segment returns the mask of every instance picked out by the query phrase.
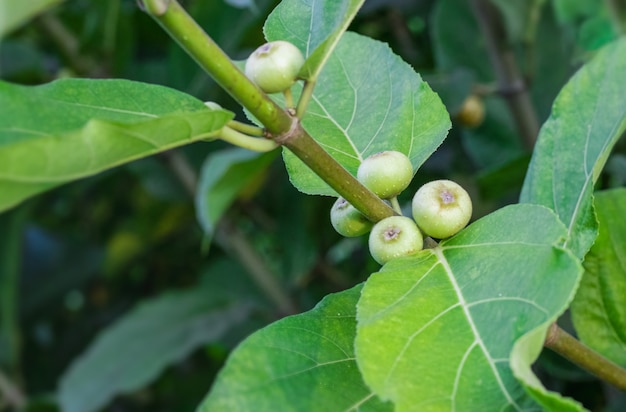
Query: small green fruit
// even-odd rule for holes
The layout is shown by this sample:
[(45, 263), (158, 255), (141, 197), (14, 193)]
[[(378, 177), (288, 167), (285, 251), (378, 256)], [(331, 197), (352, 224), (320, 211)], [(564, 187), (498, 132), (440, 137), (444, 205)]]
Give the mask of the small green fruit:
[(298, 74), (304, 63), (304, 58), (300, 50), (292, 44), (286, 41), (273, 41), (265, 44), (256, 49), (246, 61), (245, 70), (245, 74), (266, 93), (275, 93), (282, 92), (292, 86), (297, 79)]
[(472, 211), (472, 202), (467, 192), (458, 184), (449, 180), (436, 180), (423, 185), (415, 194), (412, 203), (413, 218), (423, 233), (434, 238), (443, 239), (453, 236), (467, 225), (471, 217)]
[(369, 232), (373, 225), (373, 223), (369, 220), (345, 199), (340, 197), (335, 202), (331, 209), (330, 216), (332, 225), (337, 232), (343, 236), (348, 237), (354, 237), (362, 235)]
[(412, 179), (413, 175), (413, 169), (410, 159), (403, 153), (396, 151), (384, 151), (372, 155), (366, 158), (360, 165), (357, 172), (357, 179), (365, 186), (381, 198), (388, 199), (398, 195), (408, 186)]
[(472, 94), (465, 100), (455, 118), (464, 126), (470, 128), (475, 128), (479, 126), (483, 123), (485, 116), (485, 106), (482, 100), (479, 96)]
[(383, 265), (387, 262), (393, 259), (418, 253), (423, 247), (423, 239), (422, 234), (413, 220), (404, 216), (393, 216), (384, 219), (375, 224), (370, 233), (369, 240), (369, 249), (372, 256), (379, 264)]

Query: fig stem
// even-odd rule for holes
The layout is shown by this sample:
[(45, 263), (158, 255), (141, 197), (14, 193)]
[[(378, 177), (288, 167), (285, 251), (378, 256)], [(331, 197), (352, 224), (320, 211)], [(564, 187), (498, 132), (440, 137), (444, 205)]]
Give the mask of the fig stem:
[(587, 371), (605, 381), (626, 392), (626, 370), (587, 346), (578, 340), (554, 323), (549, 329), (545, 341), (544, 346), (552, 350)]
[(388, 199), (391, 203), (391, 205), (393, 209), (397, 214), (402, 215), (402, 211), (400, 205), (398, 201), (397, 196), (391, 197), (393, 198)]
[(293, 99), (293, 95), (291, 89), (292, 88), (288, 88), (284, 90), (283, 93), (285, 100), (285, 107), (288, 109), (292, 109), (294, 106)]
[[(291, 118), (287, 113), (244, 74), (214, 41), (181, 6), (176, 0), (170, 0), (164, 10), (163, 0), (143, 0), (144, 8), (181, 47), (228, 93), (238, 102), (252, 113), (268, 130), (271, 134), (278, 135), (289, 129), (291, 124)], [(151, 13), (152, 9), (159, 12)]]
[(501, 91), (516, 125), (522, 143), (529, 149), (533, 147), (539, 131), (539, 123), (530, 96), (527, 86), (518, 68), (511, 42), (507, 37), (505, 28), (503, 24), (503, 19), (495, 5), (486, 0), (470, 0), (470, 5), (484, 37), (489, 57)]
[(374, 222), (396, 214), (392, 208), (365, 187), (314, 140), (302, 127), (298, 118), (303, 116), (315, 83), (310, 81), (305, 84), (299, 104), (300, 117), (293, 117), (272, 100), (241, 71), (215, 42), (204, 31), (176, 0), (171, 0), (166, 3), (161, 0), (143, 0), (144, 8), (181, 47), (229, 94), (258, 120), (277, 143), (284, 145), (324, 181), (362, 213)]

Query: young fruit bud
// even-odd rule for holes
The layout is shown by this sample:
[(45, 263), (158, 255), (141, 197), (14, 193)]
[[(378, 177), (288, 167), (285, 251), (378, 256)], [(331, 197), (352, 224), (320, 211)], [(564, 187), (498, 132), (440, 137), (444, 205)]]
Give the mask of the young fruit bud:
[(372, 155), (366, 158), (360, 165), (357, 172), (357, 179), (365, 186), (381, 198), (386, 199), (392, 198), (402, 192), (408, 186), (412, 179), (413, 175), (413, 169), (410, 159), (403, 153), (396, 151), (384, 151)]
[(265, 44), (256, 49), (246, 61), (245, 70), (245, 74), (266, 93), (275, 93), (284, 91), (293, 85), (297, 78), (297, 76), (305, 61), (301, 51), (294, 45), (286, 41), (273, 41)]
[(372, 256), (379, 264), (383, 265), (390, 260), (405, 256), (413, 255), (423, 249), (423, 239), (422, 234), (413, 220), (404, 216), (393, 216), (384, 219), (375, 224), (370, 233), (369, 240), (369, 249)]
[(330, 212), (331, 224), (338, 233), (346, 237), (354, 237), (362, 235), (369, 232), (373, 225), (373, 223), (369, 220), (345, 199), (340, 197), (336, 201), (332, 207)]
[(472, 210), (472, 202), (467, 192), (458, 184), (449, 180), (436, 180), (423, 185), (415, 194), (412, 203), (412, 209), (413, 217), (417, 224), (424, 234), (439, 239), (444, 239), (452, 236), (465, 227), (471, 218)]
[(481, 98), (472, 94), (465, 100), (456, 116), (457, 120), (464, 126), (470, 128), (478, 127), (483, 122), (485, 115), (485, 108)]

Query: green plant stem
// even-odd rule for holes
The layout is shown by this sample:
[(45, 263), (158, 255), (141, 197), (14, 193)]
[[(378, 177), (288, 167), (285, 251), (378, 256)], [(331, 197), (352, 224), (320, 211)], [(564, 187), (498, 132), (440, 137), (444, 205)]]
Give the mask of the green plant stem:
[(286, 108), (291, 109), (292, 109), (294, 105), (293, 100), (293, 95), (291, 89), (292, 88), (287, 88), (283, 93), (285, 100), (285, 104)]
[[(336, 191), (371, 220), (376, 221), (395, 214), (390, 207), (365, 187), (322, 148), (301, 126), (297, 117), (292, 117), (265, 94), (240, 71), (219, 47), (196, 23), (175, 0), (144, 0), (143, 6), (151, 15), (190, 56), (204, 69), (236, 100), (251, 112), (266, 128), (277, 143), (284, 145)], [(312, 94), (313, 83), (306, 84), (304, 93), (309, 89)]]
[(221, 222), (218, 228), (216, 236), (217, 240), (228, 250), (235, 254), (251, 276), (257, 285), (272, 302), (275, 303), (283, 316), (298, 313), (297, 307), (285, 291), (280, 283), (268, 267), (263, 259), (251, 245), (245, 236), (229, 218), (224, 218)]
[(553, 324), (549, 330), (544, 345), (555, 352), (568, 359), (577, 365), (605, 381), (626, 392), (626, 369), (623, 368), (604, 357), (579, 341), (555, 324)]
[(402, 210), (398, 201), (397, 196), (392, 197), (394, 198), (389, 199), (390, 202), (392, 207), (396, 213), (400, 215), (402, 214)]
[(300, 122), (296, 121), (291, 131), (283, 136), (281, 143), (291, 151), (343, 197), (366, 216), (371, 221), (375, 222), (396, 214), (393, 209), (363, 185), (351, 174), (330, 156), (301, 126)]
[(26, 399), (24, 395), (7, 377), (1, 369), (0, 372), (0, 392), (6, 400), (8, 404), (15, 408), (17, 410), (21, 410), (25, 407), (26, 403)]
[(312, 97), (316, 82), (317, 81), (311, 80), (307, 80), (304, 84), (303, 89), (298, 102), (296, 110), (296, 117), (301, 120), (306, 112), (309, 103)]
[(227, 123), (227, 126), (242, 133), (252, 136), (257, 136), (259, 137), (264, 136), (264, 131), (262, 128), (244, 123), (234, 120), (232, 120)]
[(217, 83), (243, 106), (247, 108), (268, 130), (272, 135), (278, 135), (290, 128), (292, 118), (251, 81), (244, 74), (181, 6), (177, 1), (149, 0), (144, 0), (144, 6), (148, 12), (181, 47), (204, 69), (212, 76)]
[[(297, 308), (262, 258), (254, 249), (230, 219), (226, 215), (218, 228), (216, 239), (223, 247), (231, 251), (247, 270), (257, 285), (278, 308), (282, 315), (294, 314), (298, 312)], [(166, 152), (169, 166), (191, 196), (195, 198), (198, 178), (185, 156), (176, 151)]]
[(514, 53), (510, 46), (502, 19), (498, 11), (489, 0), (469, 0), (474, 14), (484, 35), (489, 55), (501, 93), (506, 101), (524, 145), (529, 149), (533, 149), (539, 130), (539, 123), (530, 99), (529, 92), (516, 64)]
[(252, 137), (242, 133), (227, 126), (225, 126), (218, 132), (218, 137), (223, 140), (234, 145), (257, 152), (269, 152), (280, 146), (273, 140), (259, 137)]

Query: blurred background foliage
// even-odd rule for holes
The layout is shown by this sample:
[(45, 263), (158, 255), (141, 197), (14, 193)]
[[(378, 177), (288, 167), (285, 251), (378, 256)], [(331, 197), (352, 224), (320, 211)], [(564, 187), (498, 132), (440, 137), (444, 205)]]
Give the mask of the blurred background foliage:
[[(334, 199), (301, 195), (291, 186), (278, 153), (258, 156), (216, 142), (200, 143), (124, 166), (46, 193), (0, 215), (0, 383), (0, 412), (21, 405), (32, 411), (66, 410), (155, 411), (192, 411), (198, 405), (233, 346), (251, 332), (283, 316), (311, 309), (327, 293), (343, 290), (365, 279), (378, 265), (368, 256), (365, 238), (343, 239), (332, 230), (327, 214)], [(625, 5), (616, 0), (493, 0), (489, 1), (423, 0), (367, 0), (350, 29), (383, 41), (414, 67), (440, 95), (454, 122), (448, 139), (422, 168), (399, 202), (407, 207), (418, 186), (435, 178), (453, 178), (468, 188), (475, 202), (475, 219), (517, 199), (531, 152), (506, 100), (521, 90), (506, 90), (493, 67), (485, 31), (477, 21), (476, 4), (485, 4), (530, 96), (538, 125), (547, 118), (553, 99), (572, 73), (601, 47), (623, 33)], [(245, 118), (239, 107), (131, 0), (42, 0), (27, 2), (3, 0), (0, 21), (0, 79), (32, 86), (63, 77), (122, 78), (164, 85), (219, 104)], [(182, 3), (233, 59), (242, 60), (262, 42), (262, 24), (277, 0), (187, 0)], [(579, 400), (594, 411), (626, 409), (625, 398), (553, 354), (544, 353), (535, 367), (547, 386)], [(626, 184), (626, 147), (622, 141), (609, 161), (600, 185), (610, 187)], [(462, 112), (471, 95), (475, 112)]]

